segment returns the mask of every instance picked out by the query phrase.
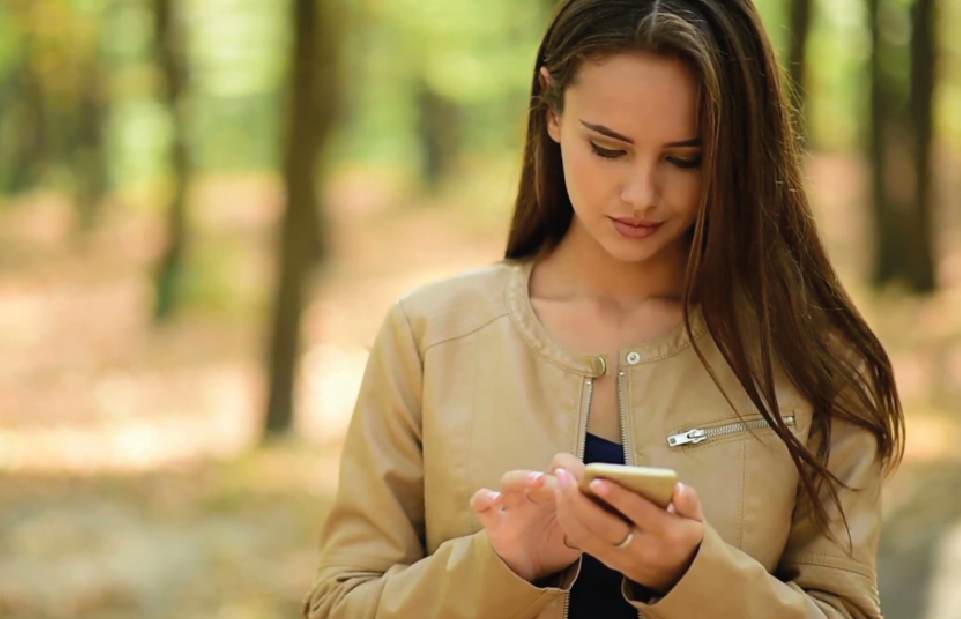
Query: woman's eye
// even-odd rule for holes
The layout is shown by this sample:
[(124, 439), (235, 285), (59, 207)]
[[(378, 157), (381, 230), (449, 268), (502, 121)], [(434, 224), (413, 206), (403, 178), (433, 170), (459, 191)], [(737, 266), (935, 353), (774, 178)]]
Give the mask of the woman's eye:
[(698, 168), (702, 162), (701, 156), (698, 156), (693, 158), (688, 159), (676, 157), (668, 157), (667, 161), (681, 169), (693, 169)]
[(590, 144), (593, 152), (596, 155), (603, 158), (607, 158), (611, 159), (620, 157), (626, 154), (626, 151), (620, 150), (612, 150), (601, 147), (592, 141)]

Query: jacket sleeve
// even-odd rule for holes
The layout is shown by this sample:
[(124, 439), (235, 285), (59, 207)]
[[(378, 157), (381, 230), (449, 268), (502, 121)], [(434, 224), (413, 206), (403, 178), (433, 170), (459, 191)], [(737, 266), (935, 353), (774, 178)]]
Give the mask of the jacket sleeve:
[[(631, 601), (649, 619), (685, 619), (702, 615), (728, 619), (881, 619), (876, 573), (876, 558), (880, 536), (882, 467), (874, 438), (869, 432), (845, 423), (835, 422), (832, 430), (829, 466), (834, 474), (851, 489), (838, 489), (850, 533), (850, 542), (843, 522), (837, 515), (833, 501), (828, 500), (826, 506), (832, 518), (831, 530), (834, 540), (818, 531), (808, 508), (796, 508), (790, 534), (775, 575), (769, 574), (761, 564), (745, 553), (724, 542), (715, 530), (707, 526), (702, 544), (688, 572), (666, 596), (650, 605)], [(625, 582), (624, 593), (629, 600), (644, 599)]]
[(497, 555), (484, 531), (446, 541), (427, 557), (425, 547), (424, 469), (422, 459), (421, 415), (422, 360), (406, 314), (399, 302), (390, 309), (371, 352), (342, 452), (338, 491), (321, 531), (320, 563), (313, 588), (302, 609), (305, 619), (405, 619), (532, 618), (563, 594), (562, 590), (539, 588), (516, 575)]

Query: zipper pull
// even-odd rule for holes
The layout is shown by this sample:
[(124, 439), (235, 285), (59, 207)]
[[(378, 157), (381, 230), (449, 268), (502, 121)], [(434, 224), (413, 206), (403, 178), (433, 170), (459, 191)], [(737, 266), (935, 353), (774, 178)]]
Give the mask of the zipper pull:
[(674, 447), (691, 444), (696, 444), (701, 442), (707, 438), (707, 431), (700, 429), (693, 429), (673, 435), (668, 438), (668, 443), (670, 447)]

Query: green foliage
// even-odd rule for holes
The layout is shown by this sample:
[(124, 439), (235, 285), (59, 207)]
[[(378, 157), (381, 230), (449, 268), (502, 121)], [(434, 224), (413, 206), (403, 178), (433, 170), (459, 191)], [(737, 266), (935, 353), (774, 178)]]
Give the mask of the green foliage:
[(815, 21), (809, 44), (809, 56), (811, 84), (809, 93), (811, 126), (814, 147), (826, 150), (851, 150), (857, 148), (865, 128), (856, 120), (867, 118), (867, 95), (869, 86), (867, 66), (870, 40), (868, 35), (866, 9), (862, 0), (822, 0), (816, 4)]
[(274, 90), (281, 86), (286, 73), (286, 65), (289, 42), (288, 24), (289, 0), (273, 0), (269, 2), (257, 0), (181, 0), (182, 16), (189, 26), (188, 34), (190, 59), (195, 89), (199, 94), (217, 99), (242, 99)]
[(380, 4), (384, 13), (380, 25), (399, 29), (411, 52), (407, 59), (412, 69), (422, 71), (436, 91), (459, 102), (468, 103), (495, 98), (528, 87), (538, 41), (544, 26), (537, 3), (512, 0), (487, 0), (480, 2), (435, 3), (418, 0), (395, 0)]
[[(463, 117), (460, 144), (465, 156), (513, 151), (520, 145), (527, 94), (536, 48), (546, 24), (546, 2), (506, 0), (356, 0), (342, 6), (343, 88), (341, 94), (343, 114), (328, 155), (334, 160), (406, 166), (416, 170), (418, 152), (416, 82), (422, 79), (437, 93), (457, 105)], [(76, 57), (99, 51), (108, 72), (112, 106), (109, 139), (113, 185), (138, 184), (163, 179), (169, 130), (166, 112), (160, 107), (150, 2), (144, 0), (32, 0), (0, 3), (0, 79), (7, 79), (24, 62), (28, 38), (37, 45), (33, 52), (53, 108), (70, 109), (71, 93), (77, 86)], [(178, 0), (190, 70), (189, 98), (191, 158), (201, 171), (277, 169), (283, 140), (290, 36), (289, 0)], [(809, 115), (813, 146), (822, 150), (852, 151), (861, 147), (866, 111), (868, 38), (863, 0), (817, 0), (809, 51), (810, 70)], [(961, 122), (953, 111), (961, 107), (961, 38), (954, 35), (961, 18), (961, 0), (941, 1), (942, 58), (938, 96), (938, 131), (955, 142), (961, 135)], [(782, 58), (787, 43), (785, 0), (757, 0), (758, 9)], [(909, 31), (908, 0), (885, 0), (884, 38), (905, 45)], [(908, 65), (897, 46), (883, 64), (899, 82), (906, 84)], [(0, 113), (0, 128), (9, 143), (12, 115)]]
[(164, 159), (171, 132), (169, 119), (161, 105), (157, 101), (141, 99), (127, 100), (115, 103), (109, 134), (112, 157), (112, 181), (115, 186), (136, 185), (152, 181), (166, 174), (167, 165)]
[(0, 75), (5, 75), (12, 70), (22, 52), (23, 40), (23, 29), (19, 28), (9, 6), (0, 2)]
[(937, 103), (937, 121), (936, 132), (951, 139), (955, 145), (961, 146), (961, 114), (957, 114), (961, 107), (961, 36), (957, 35), (958, 26), (961, 25), (961, 1), (951, 0), (940, 4), (940, 30), (938, 34), (941, 47), (941, 53), (939, 71), (940, 84), (935, 94)]

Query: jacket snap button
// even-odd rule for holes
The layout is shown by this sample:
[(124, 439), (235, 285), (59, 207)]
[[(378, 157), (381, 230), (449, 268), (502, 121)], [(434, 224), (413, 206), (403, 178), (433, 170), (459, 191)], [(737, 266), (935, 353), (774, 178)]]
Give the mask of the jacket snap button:
[(627, 362), (631, 365), (635, 365), (640, 362), (641, 358), (640, 354), (636, 351), (630, 351), (626, 358)]
[(607, 371), (607, 363), (605, 357), (601, 356), (589, 358), (589, 363), (591, 367), (592, 377), (594, 378), (598, 378), (605, 375)]

